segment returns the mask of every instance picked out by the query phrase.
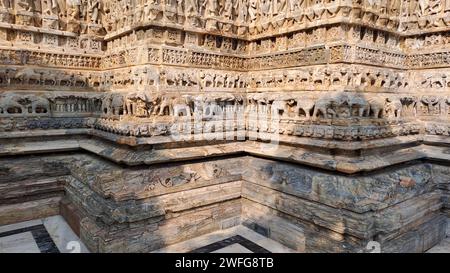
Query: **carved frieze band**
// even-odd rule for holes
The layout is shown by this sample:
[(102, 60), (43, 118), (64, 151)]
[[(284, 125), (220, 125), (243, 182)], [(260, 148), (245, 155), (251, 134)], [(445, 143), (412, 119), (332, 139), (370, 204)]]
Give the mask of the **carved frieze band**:
[[(1, 131), (7, 131), (37, 129), (66, 128), (73, 126), (90, 127), (123, 135), (143, 136), (170, 135), (242, 131), (279, 134), (330, 139), (340, 139), (355, 140), (381, 138), (403, 135), (417, 134), (425, 130), (429, 133), (448, 135), (450, 127), (444, 122), (439, 124), (438, 120), (448, 120), (450, 113), (450, 95), (425, 95), (373, 94), (367, 95), (350, 92), (321, 93), (321, 94), (298, 92), (268, 93), (252, 93), (244, 95), (234, 93), (178, 94), (137, 91), (126, 94), (122, 93), (108, 93), (103, 95), (81, 94), (38, 95), (34, 93), (7, 93), (0, 96)], [(79, 117), (69, 123), (57, 117)], [(98, 118), (80, 120), (81, 116)], [(421, 121), (426, 121), (425, 128)]]

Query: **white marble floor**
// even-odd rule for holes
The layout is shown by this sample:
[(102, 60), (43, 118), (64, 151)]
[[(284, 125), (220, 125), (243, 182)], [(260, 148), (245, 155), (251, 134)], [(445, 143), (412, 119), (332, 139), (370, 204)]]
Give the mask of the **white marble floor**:
[(85, 246), (62, 217), (60, 216), (53, 216), (44, 219), (34, 220), (8, 225), (0, 226), (0, 253), (38, 253), (45, 252), (76, 253), (87, 253), (88, 251)]
[(447, 230), (446, 234), (447, 234), (446, 238), (443, 240), (437, 245), (428, 250), (427, 253), (450, 253), (450, 217), (447, 221)]
[[(154, 251), (154, 253), (181, 253), (192, 252), (225, 253), (248, 253), (261, 252), (257, 250), (261, 250), (273, 253), (293, 253), (295, 251), (273, 240), (261, 235), (246, 227), (240, 225), (231, 228), (210, 233), (188, 240)], [(196, 251), (200, 249), (203, 251)]]

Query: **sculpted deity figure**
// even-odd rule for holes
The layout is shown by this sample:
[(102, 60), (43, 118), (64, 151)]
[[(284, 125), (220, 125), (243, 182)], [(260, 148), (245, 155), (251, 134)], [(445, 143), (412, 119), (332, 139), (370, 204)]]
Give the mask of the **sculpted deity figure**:
[(143, 12), (144, 14), (143, 16), (144, 20), (152, 20), (156, 19), (156, 14), (152, 11), (154, 6), (159, 4), (157, 0), (146, 0), (144, 4), (144, 8)]
[(80, 4), (81, 6), (80, 0), (67, 0), (66, 5), (68, 23), (67, 24), (67, 31), (75, 32), (79, 32), (80, 29), (80, 25), (78, 21), (80, 14)]
[(273, 13), (274, 15), (281, 14), (286, 12), (287, 4), (287, 0), (275, 0), (273, 4)]
[(304, 8), (305, 0), (288, 0), (289, 10), (291, 12), (295, 12), (299, 10)]
[(258, 19), (258, 15), (259, 1), (257, 0), (249, 0), (248, 15), (249, 13), (250, 20), (252, 23), (256, 21)]
[(81, 3), (80, 0), (67, 0), (66, 4), (67, 12), (67, 16), (69, 19), (73, 19), (75, 20), (79, 18), (80, 11), (80, 7)]
[(66, 16), (66, 4), (67, 6), (66, 0), (55, 0), (57, 5), (57, 11), (60, 18), (62, 18)]
[(87, 11), (91, 22), (96, 24), (99, 23), (99, 14), (100, 6), (101, 4), (99, 0), (89, 0), (87, 6)]
[(366, 0), (364, 1), (363, 2), (365, 7), (373, 9), (375, 5), (375, 1), (373, 0)]
[(261, 15), (264, 17), (270, 17), (272, 14), (272, 1), (270, 0), (261, 0)]
[(79, 18), (84, 21), (87, 21), (88, 7), (88, 0), (80, 0), (79, 11)]
[(53, 15), (55, 14), (54, 11), (55, 10), (58, 8), (58, 4), (56, 0), (43, 0), (42, 3), (42, 13), (48, 15)]
[(409, 2), (406, 9), (407, 9), (406, 12), (405, 16), (409, 16), (408, 17), (415, 15), (418, 15), (418, 0), (409, 0)]
[(445, 14), (444, 18), (448, 18), (444, 20), (447, 22), (447, 26), (449, 23), (448, 23), (450, 20), (450, 0), (445, 0), (444, 12)]
[(0, 8), (7, 8), (5, 9), (11, 8), (11, 0), (1, 0), (0, 3)]
[(191, 16), (197, 16), (198, 14), (198, 2), (195, 0), (186, 0), (185, 3), (185, 12), (188, 17)]
[(217, 0), (218, 2), (218, 14), (221, 15), (223, 14), (224, 7), (225, 5), (225, 1), (227, 0)]
[(231, 20), (233, 15), (232, 13), (233, 9), (233, 4), (232, 0), (223, 0), (225, 1), (221, 1), (221, 6), (219, 12), (224, 18)]
[(134, 17), (134, 22), (141, 22), (143, 18), (144, 5), (143, 0), (138, 0), (135, 2)]
[(400, 0), (392, 0), (390, 1), (389, 10), (389, 14), (392, 16), (398, 15), (400, 11), (402, 1)]
[(420, 14), (418, 15), (427, 15), (429, 7), (429, 0), (418, 0), (419, 10), (420, 8)]
[(177, 5), (177, 0), (167, 0), (165, 1), (166, 5), (167, 6), (174, 7), (174, 9)]
[(181, 15), (182, 14), (184, 14), (184, 0), (179, 0), (175, 1), (177, 2), (177, 7), (176, 5), (177, 11), (177, 13)]
[(205, 11), (204, 15), (210, 17), (216, 16), (216, 13), (218, 9), (218, 5), (217, 0), (204, 0), (202, 7), (203, 7)]
[(241, 22), (239, 23), (245, 22), (247, 21), (248, 7), (248, 0), (236, 0), (233, 7), (236, 12), (237, 10), (237, 22)]
[(387, 12), (388, 0), (378, 0), (378, 6), (377, 10), (378, 9), (380, 14), (387, 14)]

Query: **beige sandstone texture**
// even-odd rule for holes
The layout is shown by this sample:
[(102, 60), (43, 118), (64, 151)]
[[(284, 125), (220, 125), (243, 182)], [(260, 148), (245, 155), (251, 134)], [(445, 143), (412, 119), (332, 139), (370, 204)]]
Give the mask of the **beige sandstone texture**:
[(368, 252), (367, 244), (372, 241), (380, 243), (382, 252), (425, 252), (445, 238), (450, 205), (450, 0), (377, 0), (373, 1), (329, 0), (305, 1), (299, 0), (0, 0), (0, 225), (62, 214), (91, 252), (150, 252), (202, 235), (241, 224), (298, 252)]

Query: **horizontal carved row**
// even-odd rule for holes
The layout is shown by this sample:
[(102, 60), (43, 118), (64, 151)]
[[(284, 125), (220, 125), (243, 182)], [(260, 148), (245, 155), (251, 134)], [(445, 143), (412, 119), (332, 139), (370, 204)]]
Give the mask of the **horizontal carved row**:
[[(371, 2), (354, 2), (346, 0), (336, 1), (319, 1), (283, 0), (275, 1), (253, 0), (248, 1), (238, 0), (227, 0), (221, 1), (211, 0), (164, 1), (129, 2), (109, 1), (105, 3), (106, 12), (103, 21), (107, 31), (112, 35), (117, 35), (129, 29), (133, 29), (143, 25), (158, 24), (175, 25), (180, 28), (202, 28), (207, 31), (219, 33), (223, 35), (256, 36), (264, 36), (282, 33), (307, 26), (325, 24), (333, 20), (341, 20), (345, 19), (364, 24), (373, 25), (392, 31), (408, 31), (412, 33), (417, 30), (433, 29), (449, 25), (448, 15), (450, 11), (450, 5), (447, 0), (436, 0), (431, 3), (414, 0), (410, 1), (402, 0), (390, 0), (385, 3), (379, 1)], [(126, 11), (126, 15), (122, 17), (117, 15), (116, 10)]]
[(101, 56), (67, 53), (60, 53), (36, 50), (18, 49), (11, 48), (9, 49), (0, 49), (0, 64), (7, 65), (31, 65), (51, 67), (72, 68), (96, 69), (100, 68), (101, 60)]
[(13, 1), (7, 0), (0, 3), (0, 21), (6, 23), (50, 29), (63, 30), (70, 32), (84, 34), (104, 35), (104, 29), (101, 23), (101, 19), (102, 1), (96, 0), (68, 1), (58, 0), (54, 1), (36, 0), (19, 0)]
[[(116, 68), (144, 63), (165, 64), (184, 66), (206, 67), (224, 69), (229, 69), (242, 71), (299, 66), (341, 62), (349, 62), (405, 69), (442, 67), (450, 65), (450, 52), (447, 50), (424, 53), (404, 54), (399, 51), (392, 52), (383, 47), (374, 48), (363, 43), (358, 43), (354, 45), (347, 44), (328, 46), (323, 45), (287, 51), (280, 49), (269, 54), (258, 53), (254, 45), (249, 46), (252, 56), (240, 54), (215, 53), (198, 49), (192, 50), (166, 46), (158, 47), (149, 47), (145, 45), (109, 52), (106, 56), (96, 55), (82, 55), (33, 51), (26, 49), (19, 50), (11, 49), (0, 49), (0, 62), (5, 65), (18, 64), (25, 64), (43, 66), (97, 69), (101, 67), (105, 69)], [(228, 43), (233, 49), (233, 41), (224, 39), (219, 44), (215, 36), (207, 35), (207, 39), (214, 38), (211, 43), (223, 45)], [(281, 39), (277, 36), (276, 40)]]
[(57, 50), (60, 52), (68, 51), (74, 53), (81, 53), (102, 54), (102, 41), (99, 39), (93, 39), (92, 37), (80, 36), (68, 36), (63, 33), (54, 33), (50, 31), (46, 32), (40, 32), (39, 29), (34, 30), (7, 28), (9, 29), (0, 29), (0, 45), (4, 45), (7, 46), (13, 44), (17, 46), (26, 47), (44, 48), (53, 50), (53, 51)]
[(254, 56), (232, 56), (223, 54), (206, 52), (197, 50), (189, 50), (172, 47), (151, 48), (145, 47), (136, 47), (114, 52), (107, 55), (102, 59), (102, 66), (104, 69), (115, 68), (146, 63), (201, 67), (238, 70), (243, 71), (268, 69), (322, 64), (343, 62), (373, 65), (403, 69), (443, 67), (450, 65), (450, 51), (446, 51), (407, 55), (386, 50), (366, 47), (361, 44), (353, 46), (344, 44), (340, 45), (328, 46), (323, 45), (288, 51), (279, 51), (275, 53), (267, 54), (261, 54)]
[(84, 71), (76, 71), (60, 70), (39, 68), (21, 67), (0, 67), (0, 87), (8, 88), (9, 89), (13, 87), (22, 88), (30, 87), (31, 88), (41, 87), (46, 89), (51, 88), (56, 88), (59, 90), (66, 88), (71, 90), (76, 89), (83, 89), (96, 87), (100, 86), (100, 81), (99, 74), (95, 73), (88, 73)]
[[(422, 126), (418, 124), (410, 123), (397, 125), (381, 126), (369, 125), (365, 126), (361, 125), (353, 125), (352, 127), (294, 123), (283, 123), (281, 127), (272, 123), (259, 123), (253, 120), (248, 122), (232, 121), (200, 121), (192, 124), (182, 123), (176, 123), (172, 124), (166, 123), (145, 123), (123, 122), (113, 119), (97, 119), (93, 125), (96, 129), (109, 132), (120, 135), (141, 137), (168, 136), (172, 137), (172, 141), (179, 140), (190, 140), (192, 136), (205, 134), (203, 137), (199, 135), (199, 139), (216, 140), (232, 139), (245, 136), (236, 132), (246, 130), (247, 134), (256, 133), (250, 137), (254, 139), (275, 140), (278, 138), (272, 134), (280, 134), (288, 136), (305, 137), (332, 140), (352, 140), (354, 141), (376, 139), (399, 136), (411, 135), (420, 133)], [(206, 136), (211, 133), (216, 133), (216, 135)], [(450, 131), (446, 130), (447, 136)]]
[(102, 111), (105, 117), (125, 115), (134, 117), (147, 118), (153, 116), (192, 117), (199, 117), (204, 120), (219, 119), (233, 119), (237, 116), (262, 120), (279, 121), (284, 118), (289, 118), (295, 120), (339, 119), (366, 118), (392, 120), (398, 120), (410, 117), (436, 115), (448, 116), (450, 108), (450, 98), (428, 95), (417, 96), (405, 95), (392, 95), (358, 94), (347, 92), (324, 93), (320, 95), (308, 95), (300, 93), (254, 93), (245, 95), (226, 93), (216, 94), (184, 95), (165, 93), (156, 93), (144, 91), (136, 91), (124, 95), (120, 93), (110, 93), (103, 98)]
[(283, 90), (343, 90), (341, 89), (383, 92), (420, 92), (424, 90), (445, 91), (450, 91), (450, 73), (447, 69), (438, 71), (413, 71), (386, 69), (368, 66), (346, 65), (333, 65), (306, 67), (301, 69), (277, 70), (269, 72), (264, 70), (256, 72), (239, 72), (191, 68), (188, 71), (182, 68), (163, 67), (159, 68), (147, 65), (130, 68), (113, 70), (101, 73), (101, 80), (97, 80), (100, 87), (105, 90), (146, 90), (185, 90), (196, 92), (200, 90), (221, 91), (242, 91), (243, 87), (249, 90)]
[(431, 116), (439, 116), (447, 118), (450, 113), (450, 97), (446, 96), (425, 95), (361, 94), (349, 92), (323, 92), (319, 94), (299, 92), (234, 94), (230, 93), (181, 94), (175, 93), (157, 93), (145, 90), (125, 93), (85, 94), (59, 94), (37, 95), (32, 92), (26, 93), (19, 93), (7, 92), (0, 95), (0, 114), (13, 117), (49, 115), (53, 113), (89, 113), (101, 113), (106, 118), (112, 118), (122, 116), (132, 118), (140, 118), (161, 117), (163, 122), (168, 120), (164, 116), (173, 118), (188, 117), (200, 118), (201, 120), (240, 119), (246, 118), (278, 122), (285, 119), (297, 121), (316, 121), (332, 119), (340, 119), (352, 121), (354, 118), (393, 121), (398, 121), (402, 119)]

